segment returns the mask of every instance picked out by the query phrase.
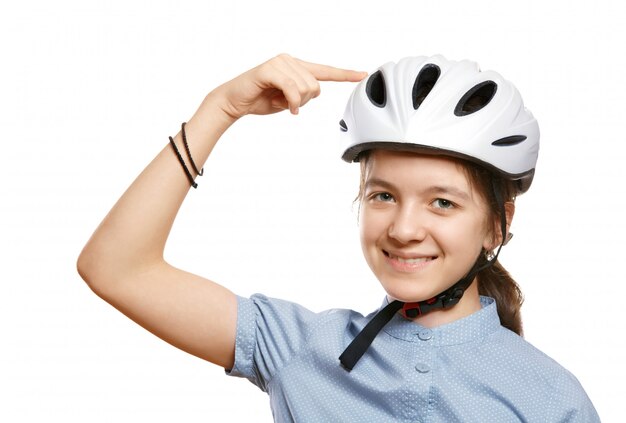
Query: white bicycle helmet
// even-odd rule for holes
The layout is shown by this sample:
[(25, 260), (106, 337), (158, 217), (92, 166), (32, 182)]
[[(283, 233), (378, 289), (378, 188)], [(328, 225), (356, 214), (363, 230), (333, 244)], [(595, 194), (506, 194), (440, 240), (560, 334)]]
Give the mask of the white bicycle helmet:
[(440, 55), (402, 58), (398, 63), (388, 62), (355, 87), (339, 126), (344, 134), (345, 146), (342, 158), (349, 162), (358, 161), (360, 153), (366, 150), (379, 148), (453, 156), (476, 162), (498, 173), (507, 179), (518, 181), (519, 194), (525, 192), (532, 182), (539, 149), (539, 126), (531, 112), (525, 108), (518, 90), (509, 82), (493, 71), (481, 71), (477, 63), (468, 60), (450, 61)]

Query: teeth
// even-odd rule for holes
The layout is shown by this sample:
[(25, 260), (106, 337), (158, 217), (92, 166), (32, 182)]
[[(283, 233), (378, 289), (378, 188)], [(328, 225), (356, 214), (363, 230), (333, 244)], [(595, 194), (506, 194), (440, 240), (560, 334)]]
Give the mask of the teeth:
[(406, 263), (413, 264), (420, 263), (432, 260), (432, 258), (430, 257), (416, 258), (405, 259), (400, 257), (394, 256), (390, 256), (393, 258), (397, 260), (402, 263)]

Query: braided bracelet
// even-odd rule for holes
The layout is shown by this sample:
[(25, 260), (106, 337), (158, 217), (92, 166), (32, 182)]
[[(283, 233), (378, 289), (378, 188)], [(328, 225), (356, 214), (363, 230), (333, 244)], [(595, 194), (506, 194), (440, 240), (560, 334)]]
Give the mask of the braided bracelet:
[(182, 157), (178, 150), (172, 137), (170, 135), (169, 139), (170, 143), (179, 161), (182, 166), (185, 173), (190, 183), (193, 188), (197, 188), (197, 183), (195, 183), (194, 179), (186, 165), (183, 158)]
[(187, 141), (186, 136), (185, 128), (186, 122), (183, 122), (181, 125), (182, 138), (187, 155), (193, 168), (197, 175), (202, 176), (203, 174), (203, 167), (199, 172), (196, 166), (194, 161), (191, 156)]

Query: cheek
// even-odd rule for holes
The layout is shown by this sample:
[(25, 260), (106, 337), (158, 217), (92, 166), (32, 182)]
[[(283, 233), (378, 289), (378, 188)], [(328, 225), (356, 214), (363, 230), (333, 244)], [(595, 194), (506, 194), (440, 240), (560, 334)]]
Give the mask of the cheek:
[(362, 208), (359, 219), (359, 229), (361, 241), (364, 248), (377, 241), (386, 230), (386, 224), (385, 220), (381, 214), (372, 212)]
[(492, 235), (488, 229), (486, 224), (483, 219), (478, 219), (475, 223), (472, 230), (467, 229), (469, 233), (468, 236), (471, 236), (475, 241), (477, 251), (480, 252), (480, 250), (484, 248), (491, 243)]
[(473, 219), (463, 219), (458, 221), (453, 224), (439, 225), (433, 231), (434, 236), (441, 245), (442, 249), (452, 252), (458, 252), (472, 256), (478, 255), (489, 237), (482, 220), (478, 218)]

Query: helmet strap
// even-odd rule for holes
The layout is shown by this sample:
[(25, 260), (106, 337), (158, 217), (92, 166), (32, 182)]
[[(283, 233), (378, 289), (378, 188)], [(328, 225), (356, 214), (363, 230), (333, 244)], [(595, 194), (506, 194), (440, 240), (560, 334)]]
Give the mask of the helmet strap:
[(508, 239), (506, 230), (507, 222), (503, 198), (499, 189), (499, 181), (492, 179), (492, 190), (499, 208), (501, 217), (501, 228), (502, 240), (494, 257), (481, 265), (478, 257), (468, 274), (449, 288), (432, 298), (424, 301), (406, 303), (398, 300), (392, 301), (379, 311), (356, 336), (339, 358), (341, 365), (350, 372), (369, 347), (377, 335), (399, 310), (405, 318), (415, 318), (431, 311), (449, 308), (457, 304), (478, 273), (490, 267), (495, 263), (502, 248)]

